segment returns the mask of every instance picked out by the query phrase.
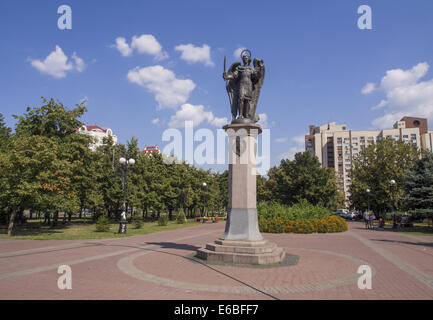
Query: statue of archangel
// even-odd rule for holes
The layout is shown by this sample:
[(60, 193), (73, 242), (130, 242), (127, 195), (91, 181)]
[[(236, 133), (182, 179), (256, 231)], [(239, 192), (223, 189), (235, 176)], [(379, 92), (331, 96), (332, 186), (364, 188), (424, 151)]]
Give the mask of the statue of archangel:
[(251, 61), (251, 50), (243, 50), (241, 53), (241, 58), (244, 64), (243, 67), (239, 61), (232, 64), (227, 73), (226, 72), (226, 60), (224, 57), (224, 70), (223, 77), (226, 82), (226, 87), (230, 102), (232, 117), (232, 123), (255, 123), (260, 120), (256, 110), (257, 104), (260, 92), (264, 79), (265, 73), (265, 69), (263, 60), (255, 58), (253, 63), (254, 67), (250, 67)]

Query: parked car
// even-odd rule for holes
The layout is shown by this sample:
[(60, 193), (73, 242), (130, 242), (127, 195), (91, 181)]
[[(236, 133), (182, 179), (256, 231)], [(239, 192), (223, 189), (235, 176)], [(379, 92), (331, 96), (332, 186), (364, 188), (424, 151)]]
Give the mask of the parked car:
[(363, 219), (363, 214), (361, 212), (353, 211), (355, 212), (351, 212), (351, 219), (354, 220), (359, 220)]
[(346, 209), (337, 209), (336, 214), (336, 215), (344, 218), (347, 219), (347, 215), (349, 211)]

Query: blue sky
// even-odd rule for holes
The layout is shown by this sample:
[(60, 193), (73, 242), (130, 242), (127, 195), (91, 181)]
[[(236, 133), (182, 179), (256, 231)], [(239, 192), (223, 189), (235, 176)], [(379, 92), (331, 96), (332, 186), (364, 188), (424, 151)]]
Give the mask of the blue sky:
[[(430, 67), (433, 63), (433, 0), (371, 0), (220, 1), (187, 0), (179, 1), (53, 1), (4, 1), (0, 2), (0, 33), (2, 41), (0, 53), (0, 110), (11, 127), (14, 123), (13, 114), (22, 114), (27, 106), (41, 105), (40, 96), (56, 98), (69, 107), (86, 98), (88, 111), (83, 119), (84, 123), (110, 127), (123, 143), (132, 136), (138, 137), (140, 146), (165, 144), (161, 141), (162, 132), (183, 117), (196, 117), (202, 109), (205, 113), (199, 126), (215, 129), (230, 116), (228, 99), (222, 78), (223, 60), (226, 55), (229, 65), (240, 58), (234, 58), (234, 51), (241, 47), (248, 47), (254, 56), (264, 60), (267, 72), (257, 111), (266, 114), (267, 126), (271, 131), (271, 165), (277, 164), (283, 155), (289, 156), (303, 147), (300, 136), (307, 133), (309, 124), (319, 125), (332, 121), (347, 124), (350, 129), (371, 129), (390, 126), (401, 114), (427, 117), (433, 127), (433, 85)], [(357, 28), (358, 7), (365, 4), (372, 8), (373, 30), (361, 30)], [(62, 3), (72, 7), (72, 30), (59, 30), (57, 9)], [(57, 57), (65, 55), (64, 69), (49, 64), (45, 59), (57, 49)], [(117, 38), (123, 38), (123, 54), (116, 44)]]

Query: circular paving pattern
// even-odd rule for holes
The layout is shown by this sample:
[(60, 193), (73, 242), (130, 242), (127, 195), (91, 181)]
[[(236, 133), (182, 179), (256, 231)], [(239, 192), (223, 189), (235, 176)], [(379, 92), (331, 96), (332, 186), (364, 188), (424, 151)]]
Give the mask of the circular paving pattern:
[[(324, 250), (297, 248), (287, 248), (285, 249), (300, 256), (300, 262), (295, 266), (283, 266), (279, 268), (254, 270), (242, 268), (219, 266), (212, 266), (212, 269), (203, 264), (203, 271), (199, 275), (187, 267), (196, 262), (189, 260), (169, 252), (157, 251), (151, 251), (140, 252), (124, 257), (117, 262), (117, 267), (124, 273), (137, 279), (154, 283), (159, 285), (186, 290), (242, 294), (257, 294), (261, 291), (269, 294), (278, 293), (298, 293), (328, 289), (353, 284), (355, 287), (360, 276), (357, 272), (359, 266), (369, 264), (363, 260), (347, 255)], [(306, 283), (302, 282), (302, 274), (315, 274), (317, 281)], [(241, 284), (233, 286), (233, 277), (241, 282), (247, 283), (258, 290)], [(278, 276), (274, 283), (269, 283), (271, 272), (274, 279), (277, 271)], [(206, 277), (207, 272), (213, 272), (213, 282)], [(370, 265), (373, 276), (375, 275), (375, 268)], [(148, 259), (147, 254), (152, 254), (152, 259)], [(219, 277), (215, 278), (215, 272), (219, 273)], [(335, 278), (336, 273), (341, 276)]]

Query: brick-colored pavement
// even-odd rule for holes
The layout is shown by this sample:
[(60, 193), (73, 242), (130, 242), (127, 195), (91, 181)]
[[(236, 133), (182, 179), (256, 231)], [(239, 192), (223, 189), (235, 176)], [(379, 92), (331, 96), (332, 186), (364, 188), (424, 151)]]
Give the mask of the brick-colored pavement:
[[(273, 299), (433, 299), (433, 236), (416, 236), (377, 230), (365, 230), (362, 223), (350, 222), (348, 232), (337, 234), (318, 234), (308, 235), (286, 234), (264, 234), (265, 238), (284, 248), (287, 253), (299, 256), (297, 265), (272, 268), (251, 268), (200, 264), (190, 258), (197, 249), (218, 238), (223, 233), (224, 223), (199, 225), (188, 228), (120, 239), (57, 241), (0, 240), (0, 299)], [(57, 267), (66, 264), (72, 268), (72, 290), (59, 290), (57, 284), (58, 278)], [(369, 265), (373, 270), (372, 290), (360, 290), (357, 284), (359, 275), (357, 271), (360, 265)]]

